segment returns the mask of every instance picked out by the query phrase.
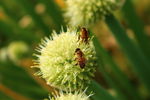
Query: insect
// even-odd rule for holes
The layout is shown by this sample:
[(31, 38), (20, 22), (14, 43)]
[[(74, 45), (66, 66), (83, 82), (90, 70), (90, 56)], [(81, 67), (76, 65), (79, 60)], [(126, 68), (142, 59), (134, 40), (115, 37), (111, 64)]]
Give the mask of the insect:
[(75, 59), (77, 62), (76, 66), (77, 65), (81, 66), (79, 67), (83, 69), (84, 68), (86, 63), (86, 58), (85, 60), (84, 53), (80, 50), (82, 49), (78, 48), (75, 50), (76, 59)]
[(81, 28), (80, 32), (79, 39), (81, 39), (81, 42), (88, 43), (89, 35), (89, 33), (86, 28), (82, 27), (84, 28)]

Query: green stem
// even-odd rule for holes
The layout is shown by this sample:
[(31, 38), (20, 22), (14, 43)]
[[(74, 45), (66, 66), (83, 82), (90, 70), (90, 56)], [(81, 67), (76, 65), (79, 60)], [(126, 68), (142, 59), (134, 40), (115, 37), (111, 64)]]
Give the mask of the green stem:
[(150, 60), (150, 41), (144, 30), (144, 26), (142, 22), (141, 22), (139, 17), (137, 15), (133, 6), (132, 1), (133, 0), (126, 0), (125, 4), (123, 8), (123, 13), (125, 17), (126, 20), (131, 28), (134, 32), (135, 38), (136, 38), (139, 45), (147, 57), (149, 57)]
[(145, 84), (149, 91), (150, 91), (150, 82), (149, 78), (150, 74), (150, 67), (149, 67), (150, 65), (148, 59), (145, 59), (147, 58), (143, 55), (143, 51), (142, 53), (140, 48), (139, 48), (130, 40), (125, 31), (118, 22), (113, 15), (109, 15), (111, 16), (106, 16), (106, 22), (108, 26), (112, 32), (114, 36), (118, 42), (118, 43), (122, 49), (125, 54), (128, 58), (133, 67), (135, 72), (136, 72), (137, 76), (139, 76), (141, 80)]

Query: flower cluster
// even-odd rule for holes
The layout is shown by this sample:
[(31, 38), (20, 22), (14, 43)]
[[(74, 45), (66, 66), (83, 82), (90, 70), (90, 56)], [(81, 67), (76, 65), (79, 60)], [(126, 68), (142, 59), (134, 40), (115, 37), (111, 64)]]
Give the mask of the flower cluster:
[(84, 26), (88, 27), (95, 23), (97, 21), (105, 17), (105, 15), (107, 15), (111, 13), (117, 9), (121, 7), (124, 1), (125, 0), (66, 0), (66, 4), (67, 6), (66, 10), (65, 17), (69, 19), (69, 25), (76, 26)]
[[(79, 37), (80, 32), (79, 32), (76, 30), (74, 30), (68, 29), (67, 32), (62, 31), (58, 36), (54, 31), (51, 38), (50, 36), (50, 39), (46, 38), (43, 41), (41, 45), (37, 49), (40, 54), (37, 54), (38, 59), (36, 61), (36, 65), (33, 67), (37, 67), (41, 70), (38, 73), (38, 75), (40, 75), (46, 80), (47, 84), (48, 84), (56, 88), (63, 90), (67, 90), (69, 89), (74, 90), (78, 89), (82, 87), (83, 88), (87, 86), (91, 79), (90, 78), (95, 75), (94, 74), (96, 65), (95, 60), (96, 62), (96, 56), (95, 58), (96, 53), (91, 39), (88, 39), (88, 43), (84, 43)], [(81, 50), (83, 53), (86, 60), (86, 61), (82, 63), (86, 63), (85, 64), (84, 68), (81, 68), (80, 64), (78, 64), (77, 56), (75, 52), (77, 48)]]

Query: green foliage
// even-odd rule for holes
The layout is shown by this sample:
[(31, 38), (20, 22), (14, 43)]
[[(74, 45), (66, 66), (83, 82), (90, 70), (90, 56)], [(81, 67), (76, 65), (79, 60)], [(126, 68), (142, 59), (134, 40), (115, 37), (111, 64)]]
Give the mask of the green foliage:
[[(26, 59), (32, 59), (32, 54), (34, 51), (35, 47), (43, 36), (47, 36), (51, 35), (52, 30), (60, 31), (61, 26), (66, 27), (64, 22), (62, 10), (54, 0), (0, 0), (0, 85), (3, 85), (19, 95), (32, 100), (41, 100), (48, 97), (49, 91), (45, 90), (44, 86), (38, 84), (37, 80), (33, 79), (29, 73), (29, 71), (25, 69), (21, 63)], [(98, 41), (98, 37), (95, 36), (93, 41), (95, 46), (98, 60), (98, 70), (102, 75), (102, 76), (106, 82), (104, 85), (93, 80), (91, 84), (88, 89), (89, 91), (93, 91), (94, 95), (92, 96), (92, 100), (148, 100), (150, 96), (148, 91), (150, 91), (150, 39), (146, 34), (144, 30), (144, 25), (136, 13), (131, 0), (126, 0), (125, 4), (122, 10), (124, 16), (122, 19), (127, 23), (129, 27), (134, 33), (136, 41), (131, 40), (127, 34), (125, 27), (123, 27), (115, 16), (113, 15), (106, 16), (105, 22), (109, 28), (120, 47), (122, 52), (130, 64), (129, 67), (134, 73), (133, 74), (138, 82), (136, 83), (131, 82), (131, 80), (125, 73), (125, 72), (120, 69), (121, 67), (117, 64), (113, 58), (102, 45), (103, 44)], [(28, 52), (29, 55), (25, 58), (16, 63), (11, 61), (7, 52), (7, 47), (11, 42), (15, 41), (19, 41), (21, 40), (28, 44), (30, 49)], [(8, 91), (4, 92), (0, 86), (0, 100), (13, 100), (11, 96)], [(35, 10), (38, 4), (43, 4), (46, 10), (39, 15)], [(6, 55), (1, 54), (1, 50), (6, 47)], [(108, 90), (111, 89), (114, 94), (110, 94), (112, 93)], [(2, 60), (1, 56), (5, 56), (3, 60)], [(24, 20), (24, 23), (20, 22)], [(25, 23), (28, 22), (27, 25)], [(25, 24), (24, 26), (21, 24)]]
[(148, 60), (143, 53), (140, 48), (131, 41), (127, 35), (124, 29), (122, 29), (122, 28), (115, 18), (112, 16), (108, 16), (106, 19), (106, 23), (107, 23), (109, 27), (119, 44), (123, 51), (130, 61), (130, 62), (134, 68), (134, 69), (139, 77), (143, 82), (143, 84), (144, 82), (149, 90), (150, 88), (150, 84), (149, 86), (150, 82), (149, 78), (150, 72), (150, 64)]
[(130, 28), (134, 31), (134, 34), (138, 42), (138, 44), (141, 48), (145, 54), (146, 57), (147, 55), (149, 59), (150, 57), (150, 51), (149, 53), (150, 49), (150, 41), (148, 36), (147, 36), (145, 31), (144, 30), (144, 26), (140, 19), (137, 15), (134, 8), (131, 0), (126, 0), (125, 4), (123, 8), (123, 12), (124, 16), (126, 19), (127, 23), (128, 23)]
[(0, 82), (1, 80), (1, 84), (3, 84), (12, 90), (16, 92), (29, 98), (32, 98), (32, 100), (40, 100), (45, 97), (47, 97), (47, 93), (48, 93), (46, 90), (42, 89), (42, 87), (33, 80), (34, 79), (29, 76), (29, 75), (21, 66), (17, 66), (12, 63), (8, 61), (9, 62), (5, 63), (0, 62), (1, 67), (0, 68), (0, 76), (2, 76), (4, 77), (1, 77)]
[(94, 92), (94, 96), (91, 97), (95, 100), (100, 100), (98, 99), (103, 100), (118, 100), (116, 98), (111, 95), (97, 83), (98, 82), (92, 81), (91, 85), (89, 86), (89, 90)]
[[(129, 81), (129, 80), (125, 74), (119, 69), (119, 67), (110, 56), (103, 47), (99, 43), (96, 37), (94, 40), (94, 44), (96, 47), (97, 56), (99, 60), (98, 60), (99, 66), (99, 70), (103, 75), (107, 81), (110, 86), (111, 87), (115, 89), (118, 94), (118, 98), (121, 100), (122, 98), (122, 100), (126, 99), (127, 100), (129, 97), (133, 99), (131, 100), (140, 100), (140, 98), (137, 92)], [(111, 70), (114, 76), (113, 76), (109, 73), (108, 69)], [(125, 95), (123, 92), (124, 90), (126, 93)], [(113, 79), (114, 77), (115, 81), (111, 79)]]

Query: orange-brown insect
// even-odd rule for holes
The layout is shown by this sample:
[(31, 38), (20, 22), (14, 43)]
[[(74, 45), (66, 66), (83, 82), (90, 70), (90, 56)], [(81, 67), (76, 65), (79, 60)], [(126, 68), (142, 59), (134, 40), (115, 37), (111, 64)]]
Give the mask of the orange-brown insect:
[(81, 39), (82, 42), (88, 43), (89, 35), (89, 33), (86, 28), (82, 27), (84, 28), (81, 28), (80, 32), (79, 39)]
[(86, 63), (86, 60), (83, 53), (80, 48), (78, 48), (75, 50), (75, 54), (77, 57), (76, 58), (77, 64), (75, 64), (80, 66), (80, 68), (84, 68)]

